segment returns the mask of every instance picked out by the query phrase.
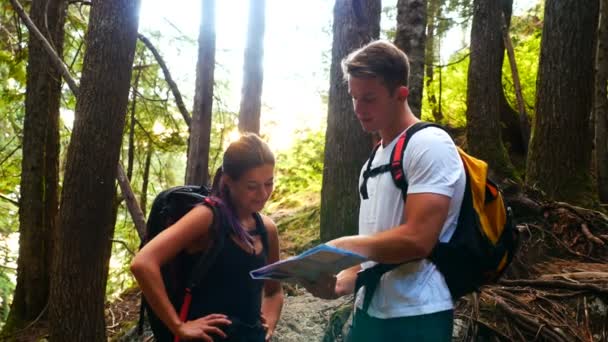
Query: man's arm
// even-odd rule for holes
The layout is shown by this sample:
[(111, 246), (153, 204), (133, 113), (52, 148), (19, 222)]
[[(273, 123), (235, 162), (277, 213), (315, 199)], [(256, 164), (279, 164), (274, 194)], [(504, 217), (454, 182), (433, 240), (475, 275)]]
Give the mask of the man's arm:
[(366, 236), (349, 236), (332, 240), (327, 244), (363, 255), (374, 261), (381, 263), (395, 264), (428, 257), (437, 242), (449, 211), (450, 197), (433, 193), (418, 193), (408, 195), (404, 210), (404, 214), (407, 219), (405, 223), (382, 232)]

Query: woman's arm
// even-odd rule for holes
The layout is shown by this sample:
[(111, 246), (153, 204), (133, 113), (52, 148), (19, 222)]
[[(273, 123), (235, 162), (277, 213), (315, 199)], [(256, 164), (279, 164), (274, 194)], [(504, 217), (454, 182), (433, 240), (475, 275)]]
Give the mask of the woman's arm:
[[(264, 285), (264, 290), (262, 304), (262, 315), (264, 323), (267, 327), (267, 331), (266, 340), (268, 341), (274, 332), (280, 316), (283, 304), (283, 293), (281, 284), (277, 281), (265, 280)], [(265, 226), (268, 233), (268, 265), (279, 260), (279, 245), (278, 232), (275, 223), (267, 217), (263, 217)]]
[(141, 249), (132, 261), (131, 269), (150, 307), (164, 323), (174, 334), (184, 338), (193, 337), (201, 338), (208, 340), (208, 333), (214, 333), (222, 336), (226, 335), (216, 326), (230, 324), (224, 315), (217, 315), (209, 316), (184, 324), (173, 307), (168, 297), (160, 271), (160, 267), (176, 257), (178, 253), (184, 250), (192, 252), (206, 248), (209, 241), (209, 230), (213, 217), (213, 212), (205, 206), (197, 206), (181, 218), (178, 222), (164, 230)]

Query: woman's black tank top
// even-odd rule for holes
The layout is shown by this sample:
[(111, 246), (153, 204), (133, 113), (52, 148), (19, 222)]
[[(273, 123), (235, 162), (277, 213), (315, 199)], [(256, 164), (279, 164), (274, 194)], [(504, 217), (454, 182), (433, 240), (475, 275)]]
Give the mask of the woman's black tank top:
[[(268, 245), (267, 233), (260, 214), (254, 213), (256, 228), (250, 234), (254, 236), (259, 235), (262, 241), (262, 251), (257, 254), (246, 251), (235, 242), (231, 236), (226, 237), (224, 244), (215, 261), (199, 285), (192, 293), (192, 301), (188, 316), (188, 320), (196, 319), (214, 313), (226, 314), (233, 322), (232, 330), (240, 326), (251, 329), (259, 330), (262, 294), (264, 281), (252, 279), (249, 272), (253, 270), (264, 266), (267, 262)], [(185, 255), (184, 265), (194, 265), (201, 254)], [(227, 334), (232, 329), (226, 329)]]

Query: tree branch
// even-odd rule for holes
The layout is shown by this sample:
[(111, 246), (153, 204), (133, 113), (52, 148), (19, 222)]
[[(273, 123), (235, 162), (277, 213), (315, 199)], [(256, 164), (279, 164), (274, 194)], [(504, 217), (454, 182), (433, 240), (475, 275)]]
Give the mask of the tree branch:
[(27, 27), (29, 31), (37, 37), (50, 57), (51, 62), (61, 74), (76, 98), (78, 95), (79, 89), (73, 77), (71, 76), (67, 67), (61, 59), (48, 41), (28, 16), (18, 0), (10, 0), (11, 3), (14, 9), (20, 17)]
[(0, 166), (5, 163), (8, 159), (20, 149), (21, 149), (21, 145), (19, 145), (8, 154), (4, 159), (0, 161)]
[(112, 239), (111, 241), (115, 243), (117, 243), (121, 245), (129, 252), (131, 256), (134, 256), (135, 254), (129, 247), (126, 242), (122, 241), (123, 240)]
[(137, 231), (141, 241), (143, 239), (145, 234), (146, 228), (146, 224), (144, 215), (141, 210), (138, 204), (134, 194), (132, 190), (131, 186), (121, 165), (119, 163), (118, 168), (117, 180), (120, 186), (126, 202), (128, 210), (130, 212)]
[(5, 200), (18, 207), (19, 207), (19, 202), (14, 200), (9, 197), (5, 195), (0, 193), (0, 198)]
[(158, 51), (150, 41), (150, 40), (141, 34), (137, 34), (139, 39), (152, 53), (157, 61), (163, 72), (165, 79), (175, 98), (175, 102), (187, 125), (190, 127), (191, 121), (191, 117), (188, 111), (185, 106), (181, 93), (179, 90), (177, 85), (173, 79), (166, 64), (161, 56)]

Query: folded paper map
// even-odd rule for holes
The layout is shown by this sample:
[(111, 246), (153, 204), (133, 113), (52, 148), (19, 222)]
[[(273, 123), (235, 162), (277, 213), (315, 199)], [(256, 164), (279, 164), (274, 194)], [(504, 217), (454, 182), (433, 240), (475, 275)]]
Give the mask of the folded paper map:
[(309, 281), (315, 281), (322, 273), (335, 274), (342, 270), (367, 261), (365, 257), (349, 251), (329, 246), (325, 244), (321, 244), (304, 252), (299, 255), (268, 265), (250, 272), (251, 277), (255, 279), (270, 279), (291, 282), (297, 282), (302, 279)]

